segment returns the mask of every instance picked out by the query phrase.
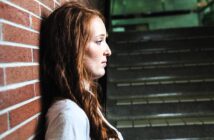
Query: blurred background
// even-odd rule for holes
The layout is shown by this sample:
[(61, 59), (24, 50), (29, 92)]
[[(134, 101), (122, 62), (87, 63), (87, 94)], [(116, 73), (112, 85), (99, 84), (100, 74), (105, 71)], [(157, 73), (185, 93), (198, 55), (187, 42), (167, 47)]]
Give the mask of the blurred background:
[(101, 84), (106, 86), (105, 98), (106, 104), (106, 115), (109, 121), (117, 127), (121, 132), (126, 140), (148, 140), (152, 139), (159, 140), (214, 140), (214, 40), (214, 0), (111, 0), (105, 5), (110, 5), (107, 14), (107, 25), (109, 33), (109, 45), (112, 50), (112, 55), (109, 59), (109, 63), (107, 71), (106, 84)]
[(214, 21), (214, 10), (213, 0), (133, 0), (135, 1), (129, 0), (111, 0), (111, 7), (110, 11), (111, 19), (112, 30), (115, 31), (142, 30), (141, 31), (149, 30), (164, 29), (170, 28), (189, 27), (206, 26), (213, 25)]

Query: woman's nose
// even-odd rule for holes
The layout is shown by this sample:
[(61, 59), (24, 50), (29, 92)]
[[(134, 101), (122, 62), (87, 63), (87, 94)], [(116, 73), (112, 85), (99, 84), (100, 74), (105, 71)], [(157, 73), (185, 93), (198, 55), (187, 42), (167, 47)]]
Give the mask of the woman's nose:
[(106, 47), (105, 54), (106, 56), (110, 56), (111, 54), (111, 50), (106, 42)]

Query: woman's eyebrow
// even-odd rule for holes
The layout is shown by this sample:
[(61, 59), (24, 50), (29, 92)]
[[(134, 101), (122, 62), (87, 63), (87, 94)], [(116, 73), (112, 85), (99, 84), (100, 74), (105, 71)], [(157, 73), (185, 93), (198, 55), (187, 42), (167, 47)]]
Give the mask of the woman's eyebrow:
[(104, 36), (108, 37), (108, 34), (100, 34), (94, 37), (106, 37)]

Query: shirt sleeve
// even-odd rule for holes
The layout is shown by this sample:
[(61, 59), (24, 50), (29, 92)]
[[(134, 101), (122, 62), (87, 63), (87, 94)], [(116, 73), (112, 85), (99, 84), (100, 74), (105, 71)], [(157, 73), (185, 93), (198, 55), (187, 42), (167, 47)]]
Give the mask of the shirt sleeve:
[(89, 132), (90, 128), (88, 120), (86, 116), (81, 111), (77, 109), (77, 110), (73, 108), (72, 111), (65, 111), (58, 114), (55, 118), (50, 121), (49, 120), (48, 126), (45, 137), (46, 140), (90, 140)]

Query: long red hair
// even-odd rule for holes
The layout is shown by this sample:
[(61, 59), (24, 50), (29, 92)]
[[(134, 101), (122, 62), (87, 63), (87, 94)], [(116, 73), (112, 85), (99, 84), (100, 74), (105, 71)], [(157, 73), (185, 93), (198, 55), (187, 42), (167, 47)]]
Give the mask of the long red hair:
[[(42, 51), (40, 59), (41, 81), (42, 88), (45, 93), (42, 97), (43, 106), (42, 111), (43, 121), (39, 123), (45, 124), (46, 122), (45, 116), (49, 107), (57, 100), (62, 99), (70, 99), (75, 102), (84, 110), (88, 117), (90, 122), (90, 135), (91, 139), (102, 140), (106, 140), (110, 138), (118, 139), (117, 133), (105, 123), (98, 111), (101, 107), (97, 97), (97, 84), (93, 80), (90, 75), (86, 70), (83, 61), (86, 46), (89, 40), (92, 35), (91, 26), (91, 22), (94, 17), (98, 17), (104, 19), (102, 15), (98, 11), (90, 9), (75, 2), (68, 2), (63, 5), (54, 11), (45, 21), (44, 31), (43, 35), (41, 39), (41, 43), (44, 48), (41, 48)], [(44, 138), (46, 128), (43, 125), (42, 134)], [(85, 88), (85, 82), (89, 84), (90, 91)]]

